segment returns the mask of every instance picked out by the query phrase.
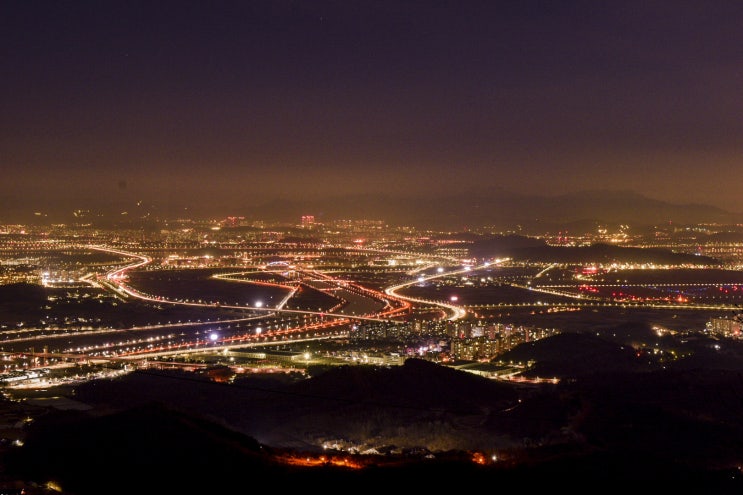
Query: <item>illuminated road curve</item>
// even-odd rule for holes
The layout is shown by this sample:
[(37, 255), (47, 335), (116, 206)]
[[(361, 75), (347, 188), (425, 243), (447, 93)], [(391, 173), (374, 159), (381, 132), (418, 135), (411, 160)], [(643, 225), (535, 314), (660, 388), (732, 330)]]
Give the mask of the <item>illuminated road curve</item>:
[[(204, 350), (227, 349), (255, 345), (269, 345), (281, 342), (324, 339), (344, 332), (343, 327), (359, 320), (390, 322), (392, 318), (409, 313), (412, 306), (407, 299), (367, 288), (352, 281), (337, 279), (323, 272), (312, 270), (296, 271), (305, 281), (319, 290), (350, 295), (375, 301), (376, 309), (372, 309), (356, 306), (357, 311), (350, 314), (330, 310), (318, 311), (283, 309), (289, 298), (282, 300), (278, 307), (260, 307), (231, 305), (212, 302), (191, 302), (165, 299), (161, 296), (143, 293), (127, 284), (127, 272), (144, 267), (154, 261), (151, 257), (98, 245), (85, 245), (89, 249), (114, 254), (125, 258), (119, 266), (101, 274), (87, 274), (84, 280), (113, 292), (123, 299), (134, 298), (159, 304), (207, 307), (219, 306), (228, 309), (237, 309), (249, 312), (250, 316), (228, 320), (236, 323), (283, 313), (321, 316), (322, 321), (279, 330), (220, 337), (213, 333), (215, 340), (196, 339), (191, 341), (169, 342), (170, 336), (143, 340), (131, 339), (120, 342), (108, 342), (87, 346), (71, 347), (53, 355), (57, 357), (66, 356), (72, 359), (81, 359), (84, 355), (91, 359), (107, 360), (112, 359), (131, 359)], [(44, 335), (17, 339), (17, 344), (30, 341), (38, 342), (38, 347), (49, 340), (66, 339), (83, 336), (95, 336), (119, 332), (119, 330), (99, 330), (72, 334)], [(143, 330), (151, 332), (172, 327), (199, 326), (227, 322), (217, 321), (150, 325), (120, 330), (128, 332)], [(453, 314), (452, 319), (460, 318), (466, 315), (466, 310), (442, 302), (439, 306), (448, 308)], [(430, 278), (469, 271), (469, 266), (462, 270), (434, 276)], [(297, 285), (287, 286), (291, 293), (289, 297), (296, 291)], [(228, 279), (239, 274), (233, 273), (218, 278)], [(52, 354), (36, 353), (40, 356), (52, 358)], [(140, 345), (142, 349), (128, 349)], [(159, 338), (163, 339), (161, 344), (157, 343)], [(25, 348), (18, 352), (28, 352)]]
[[(156, 303), (189, 306), (214, 307), (214, 303), (203, 303), (183, 301), (176, 301), (157, 296), (152, 296), (142, 293), (123, 283), (127, 271), (144, 266), (152, 261), (150, 257), (94, 245), (89, 245), (88, 248), (105, 252), (116, 254), (127, 257), (138, 258), (137, 262), (118, 268), (107, 273), (103, 281), (103, 285), (121, 295)], [(295, 310), (270, 307), (240, 306), (236, 305), (220, 304), (222, 308), (248, 310), (255, 312), (267, 313), (255, 318), (269, 316), (279, 313), (294, 313), (316, 315), (342, 319), (349, 318), (349, 315), (324, 311)], [(387, 311), (377, 315), (353, 315), (353, 319), (384, 322), (389, 321), (389, 316), (395, 312)], [(313, 275), (328, 281), (340, 282), (319, 272), (312, 272)], [(371, 296), (375, 292), (356, 285), (359, 290), (367, 293)]]
[(384, 289), (386, 294), (392, 296), (411, 302), (415, 302), (428, 305), (432, 305), (440, 307), (450, 314), (447, 320), (452, 321), (466, 317), (467, 311), (464, 307), (443, 302), (435, 301), (430, 301), (401, 295), (396, 292), (401, 289), (415, 284), (443, 277), (469, 272), (474, 270), (483, 269), (495, 264), (499, 264), (509, 260), (508, 258), (495, 260), (493, 263), (485, 263), (479, 266), (473, 267), (467, 266), (459, 270), (451, 271), (447, 272), (441, 271), (433, 275), (423, 276), (413, 280)]

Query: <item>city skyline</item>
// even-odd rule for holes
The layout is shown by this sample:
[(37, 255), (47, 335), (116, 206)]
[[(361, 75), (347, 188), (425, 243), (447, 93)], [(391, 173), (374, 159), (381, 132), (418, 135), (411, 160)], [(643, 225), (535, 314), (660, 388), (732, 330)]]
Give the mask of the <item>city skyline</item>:
[(423, 232), (368, 219), (324, 224), (308, 214), (296, 225), (253, 226), (241, 219), (163, 222), (157, 229), (99, 229), (89, 223), (42, 225), (4, 225), (0, 237), (0, 380), (4, 420), (0, 433), (0, 487), (15, 493), (124, 493), (180, 490), (185, 493), (228, 491), (245, 479), (335, 487), (395, 485), (393, 479), (420, 479), (436, 491), (444, 480), (527, 486), (533, 480), (547, 479), (570, 488), (627, 482), (634, 486), (697, 487), (721, 493), (740, 493), (741, 397), (740, 377), (743, 367), (741, 225), (663, 225), (643, 233), (629, 227), (537, 236)]
[(740, 178), (742, 34), (739, 27), (743, 9), (737, 2), (569, 2), (558, 4), (531, 2), (242, 2), (74, 3), (10, 1), (2, 5), (3, 81), (2, 149), (4, 176), (0, 190), (0, 208), (3, 212), (67, 205), (135, 204), (139, 201), (181, 206), (183, 200), (241, 212), (272, 201), (312, 201), (332, 196), (376, 195), (434, 198), (477, 191), (502, 191), (523, 195), (562, 195), (584, 190), (631, 190), (662, 202), (706, 204), (733, 212), (743, 212), (743, 201), (733, 186)]

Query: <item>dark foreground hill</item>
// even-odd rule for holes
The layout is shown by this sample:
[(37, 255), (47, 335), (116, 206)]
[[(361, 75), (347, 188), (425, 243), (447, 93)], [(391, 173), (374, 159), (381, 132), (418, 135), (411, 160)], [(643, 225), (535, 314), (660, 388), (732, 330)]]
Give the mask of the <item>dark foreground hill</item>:
[(480, 465), (466, 452), (440, 453), (434, 457), (364, 459), (360, 456), (335, 456), (330, 452), (314, 466), (300, 464), (310, 456), (302, 453), (272, 449), (244, 436), (192, 415), (156, 404), (151, 404), (101, 417), (84, 418), (77, 414), (63, 415), (36, 428), (21, 453), (9, 458), (7, 468), (29, 479), (53, 480), (64, 495), (112, 494), (248, 494), (267, 487), (280, 492), (301, 489), (336, 494), (358, 491), (369, 493), (398, 490), (442, 493), (463, 485), (472, 487), (505, 486), (529, 491), (549, 486), (555, 489), (568, 489), (573, 493), (593, 493), (641, 486), (643, 490), (654, 489), (698, 489), (708, 493), (736, 493), (741, 487), (738, 469), (709, 469), (681, 464), (648, 449), (586, 451), (567, 446), (545, 450), (540, 457), (514, 459)]
[(410, 359), (400, 367), (343, 366), (304, 380), (293, 376), (269, 380), (247, 379), (229, 385), (174, 372), (136, 372), (115, 380), (90, 382), (74, 389), (72, 397), (93, 407), (85, 411), (49, 411), (29, 426), (25, 446), (7, 453), (4, 475), (40, 481), (55, 480), (68, 494), (119, 493), (250, 493), (268, 485), (279, 492), (300, 487), (327, 492), (410, 490), (439, 492), (463, 486), (505, 486), (532, 490), (544, 485), (586, 494), (620, 488), (704, 489), (704, 493), (740, 493), (743, 452), (743, 374), (741, 370), (661, 369), (642, 371), (609, 368), (565, 377), (557, 384), (530, 385), (495, 381), (423, 360)]

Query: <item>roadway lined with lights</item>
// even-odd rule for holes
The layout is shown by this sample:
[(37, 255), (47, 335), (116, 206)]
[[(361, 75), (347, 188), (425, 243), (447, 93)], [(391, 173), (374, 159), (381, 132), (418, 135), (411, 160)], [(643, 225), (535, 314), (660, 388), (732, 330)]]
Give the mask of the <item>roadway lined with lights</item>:
[(685, 310), (728, 311), (740, 311), (740, 306), (715, 305), (699, 304), (665, 304), (661, 303), (609, 301), (605, 300), (597, 300), (593, 302), (572, 302), (568, 303), (548, 302), (501, 303), (485, 304), (474, 304), (466, 305), (463, 307), (474, 309), (513, 308), (534, 307), (541, 307), (548, 306), (558, 308), (562, 308), (581, 307), (585, 308), (592, 307), (609, 307), (662, 309)]
[[(500, 259), (477, 266), (466, 265), (461, 269), (446, 271), (440, 266), (433, 275), (423, 275), (407, 282), (385, 288), (383, 292), (372, 290), (352, 281), (335, 278), (321, 271), (291, 268), (302, 279), (292, 285), (234, 278), (241, 275), (257, 273), (276, 273), (280, 271), (256, 267), (256, 271), (246, 271), (212, 275), (214, 278), (237, 283), (247, 283), (279, 287), (289, 290), (288, 294), (273, 308), (256, 303), (252, 306), (182, 301), (144, 294), (125, 283), (127, 271), (140, 268), (152, 262), (151, 257), (98, 245), (89, 245), (88, 248), (135, 259), (135, 261), (110, 271), (96, 279), (90, 273), (83, 277), (88, 283), (106, 288), (124, 296), (162, 304), (222, 308), (249, 311), (255, 315), (244, 318), (216, 321), (212, 323), (242, 322), (260, 319), (283, 313), (319, 316), (322, 320), (290, 328), (244, 333), (236, 335), (171, 343), (107, 355), (101, 359), (116, 358), (138, 359), (145, 357), (234, 348), (257, 345), (270, 345), (282, 342), (324, 339), (339, 335), (338, 331), (330, 333), (332, 329), (339, 329), (358, 320), (390, 322), (392, 318), (410, 313), (414, 303), (441, 308), (447, 320), (452, 321), (465, 318), (470, 310), (478, 308), (542, 306), (569, 307), (646, 307), (662, 309), (689, 309), (704, 310), (737, 309), (714, 305), (686, 305), (610, 302), (602, 298), (558, 290), (575, 287), (568, 285), (551, 285), (539, 286), (510, 284), (523, 289), (582, 300), (574, 304), (546, 303), (497, 304), (489, 305), (459, 305), (443, 301), (435, 301), (401, 295), (397, 291), (415, 284), (483, 269), (509, 261), (510, 258)], [(284, 308), (303, 283), (338, 298), (337, 293), (343, 291), (383, 303), (382, 310), (359, 315), (343, 313), (344, 299), (334, 308), (324, 311), (316, 311)], [(149, 325), (125, 330), (160, 330), (167, 325)], [(719, 284), (653, 284), (653, 286), (719, 286)], [(66, 334), (26, 337), (36, 340), (70, 336)], [(428, 263), (407, 273), (414, 274), (435, 267)], [(537, 279), (557, 265), (551, 264), (532, 277)], [(170, 324), (166, 326), (210, 325), (210, 322)], [(376, 252), (402, 253), (382, 250), (367, 250)], [(101, 334), (104, 330), (85, 333)]]
[(437, 306), (451, 313), (446, 320), (453, 321), (463, 318), (467, 315), (467, 310), (462, 306), (439, 301), (430, 301), (423, 299), (400, 295), (396, 292), (403, 288), (427, 281), (458, 274), (465, 273), (475, 270), (487, 268), (495, 264), (500, 264), (509, 260), (507, 259), (499, 259), (492, 262), (487, 262), (475, 267), (467, 266), (461, 269), (447, 272), (442, 268), (438, 269), (435, 275), (421, 276), (414, 280), (386, 288), (385, 293), (392, 296), (412, 302)]
[[(319, 271), (295, 270), (299, 274), (310, 280), (315, 279), (335, 284), (344, 289), (352, 289), (361, 294), (385, 303), (385, 310), (375, 314), (356, 315), (352, 318), (376, 321), (388, 321), (390, 317), (408, 311), (411, 307), (404, 299), (395, 296), (392, 301), (398, 303), (400, 307), (393, 307), (390, 299), (385, 297), (382, 293), (372, 290), (355, 283), (336, 279)], [(214, 306), (215, 304), (180, 301), (175, 301), (158, 296), (148, 296), (122, 282), (126, 277), (126, 271), (144, 266), (152, 261), (150, 257), (104, 247), (90, 245), (89, 248), (128, 257), (138, 258), (139, 261), (111, 271), (105, 275), (105, 280), (112, 282), (111, 286), (121, 292), (132, 297), (153, 302), (195, 306)], [(235, 309), (246, 309), (270, 312), (299, 313), (344, 318), (350, 315), (333, 313), (328, 311), (297, 310), (283, 309), (282, 306), (288, 301), (292, 294), (291, 293), (275, 307), (264, 307), (260, 305), (246, 307), (237, 305), (219, 304), (219, 307)], [(294, 286), (258, 281), (246, 280), (245, 283), (274, 286), (296, 291), (299, 286)], [(237, 272), (229, 274), (213, 275), (214, 278), (238, 282), (242, 281), (228, 277), (236, 275), (254, 272)], [(277, 271), (266, 271), (273, 274)]]
[[(294, 270), (305, 279), (294, 286), (259, 281), (234, 279), (234, 276), (252, 272), (236, 272), (228, 274), (214, 275), (214, 278), (230, 281), (282, 287), (290, 291), (275, 307), (267, 307), (259, 303), (249, 306), (171, 300), (163, 297), (144, 294), (125, 283), (127, 271), (144, 266), (153, 261), (150, 257), (97, 245), (89, 245), (88, 248), (138, 260), (110, 271), (97, 279), (98, 286), (111, 290), (120, 295), (162, 304), (247, 310), (264, 314), (228, 321), (239, 322), (260, 319), (280, 313), (287, 313), (320, 316), (321, 321), (292, 328), (264, 332), (248, 333), (220, 338), (210, 341), (198, 339), (186, 342), (167, 344), (155, 349), (151, 344), (147, 349), (108, 354), (95, 359), (117, 359), (127, 356), (131, 359), (139, 359), (145, 356), (150, 356), (202, 351), (208, 346), (209, 350), (226, 349), (250, 345), (270, 345), (279, 342), (314, 340), (332, 337), (324, 332), (331, 328), (342, 327), (358, 320), (389, 322), (390, 318), (408, 313), (412, 305), (403, 299), (389, 296), (349, 281), (336, 279), (319, 271)], [(317, 289), (325, 292), (342, 290), (358, 296), (372, 299), (384, 304), (383, 308), (378, 312), (359, 315), (351, 315), (332, 312), (343, 307), (344, 300), (335, 307), (324, 311), (289, 309), (283, 307), (297, 291), (301, 283), (311, 284), (314, 280), (333, 288)], [(145, 329), (152, 330), (163, 329), (167, 325), (155, 325), (125, 330)], [(78, 356), (73, 353), (61, 353), (73, 359)], [(39, 340), (51, 338), (48, 336), (38, 336)], [(183, 322), (169, 326), (186, 326)], [(224, 323), (228, 320), (218, 320), (213, 323)], [(85, 332), (94, 335), (102, 332)], [(71, 335), (67, 333), (56, 338)], [(44, 353), (34, 353), (40, 357)], [(116, 333), (122, 330), (109, 330)], [(201, 325), (210, 323), (197, 323)]]
[[(343, 328), (361, 320), (391, 323), (392, 318), (410, 313), (414, 303), (441, 308), (446, 319), (452, 321), (465, 318), (471, 310), (503, 307), (546, 307), (565, 308), (602, 307), (645, 308), (683, 310), (739, 310), (739, 306), (727, 306), (700, 304), (668, 304), (613, 301), (585, 294), (565, 291), (577, 287), (569, 284), (529, 285), (509, 284), (515, 287), (578, 300), (574, 303), (505, 303), (474, 305), (462, 305), (405, 296), (396, 292), (402, 289), (418, 283), (475, 271), (506, 262), (508, 258), (450, 271), (439, 268), (435, 274), (422, 276), (410, 281), (385, 288), (383, 292), (372, 290), (352, 281), (335, 278), (322, 271), (292, 269), (302, 280), (290, 285), (262, 281), (233, 278), (241, 275), (257, 273), (281, 273), (287, 270), (266, 270), (264, 265), (256, 270), (211, 275), (224, 281), (281, 287), (288, 290), (288, 294), (273, 308), (258, 303), (246, 306), (172, 300), (145, 294), (126, 284), (127, 271), (142, 268), (153, 261), (152, 257), (97, 245), (87, 245), (86, 248), (135, 259), (130, 264), (108, 271), (104, 275), (89, 273), (79, 279), (83, 282), (112, 291), (125, 297), (130, 297), (160, 304), (221, 308), (248, 311), (255, 314), (242, 318), (201, 322), (174, 323), (141, 326), (124, 329), (112, 329), (22, 337), (3, 342), (38, 341), (126, 331), (156, 331), (171, 327), (202, 326), (258, 320), (282, 313), (318, 316), (323, 320), (299, 322), (290, 318), (287, 324), (263, 331), (260, 327), (242, 333), (221, 336), (219, 330), (188, 335), (191, 340), (177, 342), (177, 337), (163, 333), (157, 337), (84, 347), (80, 354), (81, 347), (61, 353), (23, 353), (40, 357), (56, 357), (79, 360), (138, 360), (189, 353), (225, 351), (230, 349), (335, 338), (348, 335), (348, 330)], [(328, 311), (316, 311), (284, 308), (303, 283), (338, 298), (338, 293), (344, 291), (385, 304), (381, 310), (358, 315), (343, 313), (343, 302)], [(728, 284), (712, 283), (690, 284), (661, 283), (649, 284), (605, 284), (590, 284), (596, 287), (718, 287), (722, 285), (743, 285), (738, 283)], [(409, 271), (406, 275), (414, 275), (435, 267), (436, 263), (426, 263)], [(411, 255), (407, 252), (360, 248), (358, 251)], [(555, 262), (534, 275), (531, 280), (538, 279), (557, 266)], [(449, 258), (421, 255), (421, 259), (442, 260)]]

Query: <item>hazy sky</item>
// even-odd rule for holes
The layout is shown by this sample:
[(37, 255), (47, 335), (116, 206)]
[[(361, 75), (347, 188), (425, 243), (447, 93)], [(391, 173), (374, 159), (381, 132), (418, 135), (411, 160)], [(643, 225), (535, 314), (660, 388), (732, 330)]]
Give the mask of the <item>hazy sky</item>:
[(743, 212), (743, 5), (742, 1), (353, 1), (65, 1), (3, 0), (0, 4), (0, 168), (0, 207), (47, 199), (199, 201), (247, 207), (271, 198), (303, 198), (349, 193), (432, 194), (490, 188), (536, 194), (557, 194), (586, 189), (632, 189), (654, 198), (682, 203), (699, 202)]

